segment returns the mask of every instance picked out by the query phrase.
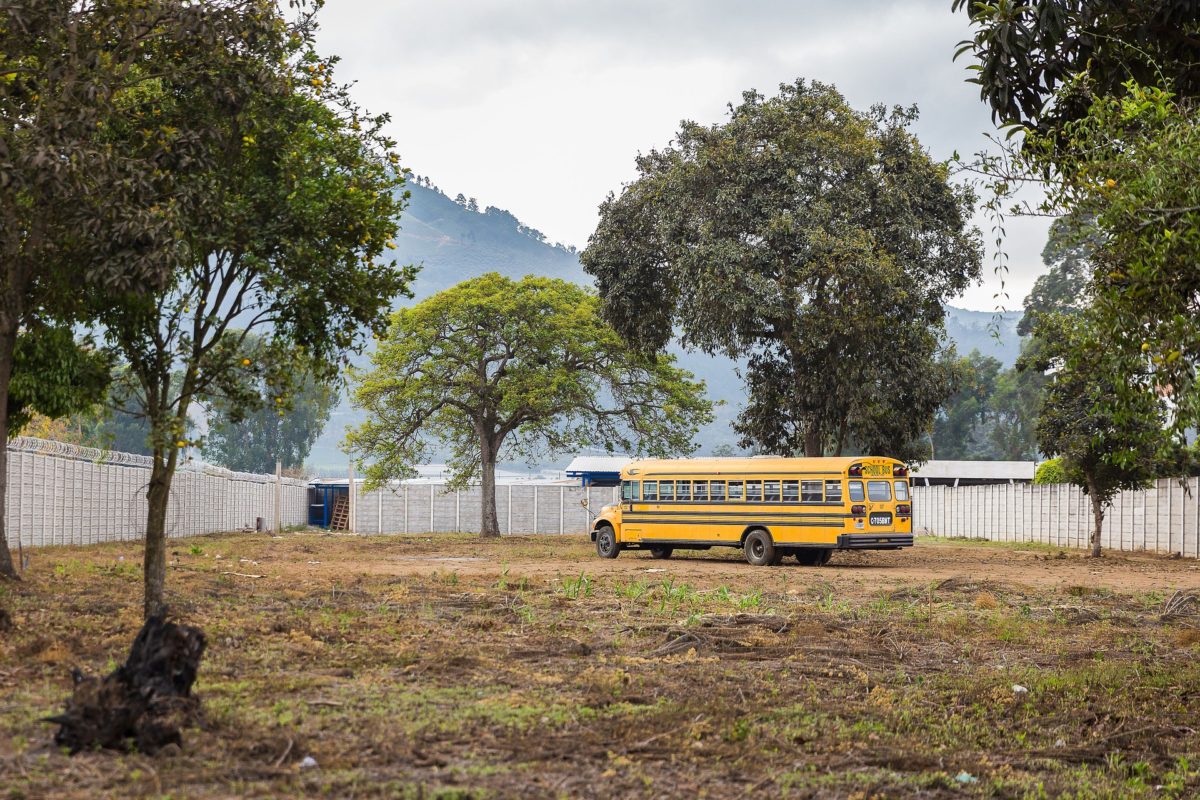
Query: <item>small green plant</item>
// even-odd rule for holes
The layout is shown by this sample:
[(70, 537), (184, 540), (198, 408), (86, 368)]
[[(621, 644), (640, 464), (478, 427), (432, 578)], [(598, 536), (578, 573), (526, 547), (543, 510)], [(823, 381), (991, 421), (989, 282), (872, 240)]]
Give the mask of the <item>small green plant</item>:
[(568, 579), (563, 579), (561, 583), (561, 592), (569, 599), (578, 599), (582, 597), (591, 597), (593, 593), (592, 579), (585, 573), (581, 572), (578, 578)]
[(737, 607), (743, 610), (752, 609), (756, 609), (760, 607), (762, 603), (763, 594), (760, 588), (754, 590), (737, 598)]
[(204, 555), (204, 550), (201, 546), (197, 545), (192, 545), (189, 550), (191, 555), (196, 556), (200, 556)]
[(614, 588), (618, 596), (635, 601), (639, 599), (650, 591), (650, 585), (643, 579), (626, 583), (616, 583)]

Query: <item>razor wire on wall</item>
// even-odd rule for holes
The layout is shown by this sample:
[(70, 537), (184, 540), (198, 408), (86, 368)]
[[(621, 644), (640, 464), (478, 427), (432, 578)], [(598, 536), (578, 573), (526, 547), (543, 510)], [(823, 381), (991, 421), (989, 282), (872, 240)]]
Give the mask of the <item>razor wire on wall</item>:
[[(8, 443), (8, 489), (5, 518), (7, 538), (13, 546), (78, 545), (109, 541), (141, 539), (145, 534), (146, 497), (152, 462), (148, 456), (102, 450), (20, 436)], [(307, 482), (283, 477), (276, 486), (276, 476), (235, 472), (201, 462), (185, 461), (175, 474), (168, 506), (167, 535), (177, 537), (254, 527), (259, 517), (270, 527), (275, 520), (277, 488), (281, 497), (280, 518), (282, 525), (299, 525), (307, 522)]]

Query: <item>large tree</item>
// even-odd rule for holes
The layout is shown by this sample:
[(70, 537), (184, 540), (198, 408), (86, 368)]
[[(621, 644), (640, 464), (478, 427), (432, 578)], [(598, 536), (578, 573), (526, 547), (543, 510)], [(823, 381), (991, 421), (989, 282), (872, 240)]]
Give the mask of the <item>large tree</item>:
[(413, 475), (412, 466), (428, 458), (436, 441), (449, 448), (453, 485), (462, 486), (475, 477), (482, 482), (481, 536), (499, 536), (495, 494), (495, 468), (499, 458), (530, 458), (580, 447), (604, 447), (611, 451), (665, 455), (690, 451), (696, 431), (711, 420), (711, 405), (703, 396), (703, 385), (673, 365), (671, 356), (632, 351), (599, 315), (599, 301), (593, 293), (563, 280), (530, 276), (518, 281), (491, 272), (439, 293), (412, 308), (396, 311), (387, 336), (372, 355), (372, 369), (356, 375), (354, 403), (369, 414), (368, 420), (347, 436), (371, 487)]
[[(146, 93), (128, 113), (131, 120), (148, 113), (161, 121), (164, 137), (196, 125), (214, 131), (209, 168), (187, 176), (189, 191), (206, 197), (176, 228), (180, 251), (164, 289), (130, 296), (102, 316), (106, 340), (128, 365), (126, 377), (151, 429), (152, 468), (149, 483), (144, 567), (146, 616), (163, 612), (167, 506), (181, 448), (189, 444), (186, 427), (191, 404), (217, 402), (235, 414), (273, 403), (292, 371), (307, 371), (324, 380), (335, 376), (347, 351), (361, 347), (365, 333), (382, 331), (391, 302), (405, 291), (413, 272), (381, 258), (394, 237), (405, 196), (390, 142), (380, 132), (388, 118), (364, 116), (332, 80), (330, 63), (311, 52), (311, 28), (288, 27), (275, 11), (274, 25), (261, 37), (240, 50), (240, 59), (272, 78), (239, 102), (218, 102), (172, 89)], [(114, 140), (140, 142), (137, 130), (114, 125)]]
[(707, 126), (685, 121), (672, 147), (638, 157), (639, 178), (601, 206), (601, 220), (581, 260), (597, 279), (606, 317), (628, 341), (645, 350), (660, 350), (678, 330), (685, 346), (748, 360), (745, 375), (752, 402), (737, 424), (744, 443), (773, 451), (820, 455), (856, 443), (872, 451), (909, 455), (954, 383), (942, 368), (944, 303), (979, 276), (981, 255), (978, 233), (967, 226), (972, 207), (971, 191), (949, 184), (946, 166), (933, 160), (909, 131), (916, 109), (854, 111), (833, 86), (802, 81), (782, 86), (775, 98), (748, 91), (725, 123)]
[[(263, 12), (269, 0), (217, 0), (200, 4), (183, 0), (6, 0), (0, 4), (0, 396), (8, 397), (19, 330), (78, 321), (82, 301), (97, 303), (111, 293), (162, 285), (170, 268), (169, 255), (178, 247), (171, 221), (189, 205), (177, 191), (175, 175), (202, 164), (206, 131), (191, 127), (164, 138), (158, 120), (148, 115), (131, 123), (143, 137), (137, 152), (112, 145), (106, 125), (123, 118), (122, 99), (165, 80), (196, 95), (235, 99), (260, 78), (239, 68), (239, 44), (270, 33), (275, 17)], [(0, 446), (0, 576), (15, 576), (2, 524), (7, 471), (6, 450)], [(0, 405), (0, 442), (9, 436), (8, 401)], [(56, 369), (49, 362), (33, 369)]]

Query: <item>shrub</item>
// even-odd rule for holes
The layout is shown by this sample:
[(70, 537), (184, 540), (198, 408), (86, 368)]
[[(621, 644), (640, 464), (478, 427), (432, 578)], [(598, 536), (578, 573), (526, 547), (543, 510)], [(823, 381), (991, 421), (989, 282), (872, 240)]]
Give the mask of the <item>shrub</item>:
[(1060, 458), (1054, 458), (1039, 464), (1036, 470), (1034, 480), (1034, 484), (1055, 484), (1069, 482)]

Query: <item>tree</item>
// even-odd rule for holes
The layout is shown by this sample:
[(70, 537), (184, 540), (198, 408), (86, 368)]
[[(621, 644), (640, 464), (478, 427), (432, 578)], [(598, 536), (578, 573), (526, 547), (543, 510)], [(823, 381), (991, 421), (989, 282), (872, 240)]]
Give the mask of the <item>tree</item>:
[(993, 457), (989, 446), (990, 424), (992, 417), (992, 400), (1002, 367), (998, 359), (980, 354), (978, 350), (973, 350), (968, 356), (961, 358), (956, 365), (959, 377), (957, 389), (945, 402), (933, 423), (933, 449), (937, 458), (948, 460), (986, 460)]
[(239, 414), (222, 402), (215, 402), (209, 407), (208, 432), (204, 439), (202, 453), (206, 459), (232, 470), (259, 473), (273, 472), (278, 459), (286, 471), (302, 467), (313, 445), (329, 420), (331, 411), (338, 398), (337, 388), (330, 381), (318, 379), (307, 371), (291, 374), (290, 387), (271, 386), (263, 382), (258, 391), (262, 396), (271, 396), (275, 392), (275, 402), (244, 414)]
[(7, 418), (11, 435), (20, 434), (36, 414), (48, 419), (58, 419), (94, 407), (103, 397), (110, 383), (111, 361), (105, 353), (99, 351), (88, 341), (77, 342), (70, 327), (63, 325), (44, 325), (39, 323), (21, 332), (17, 338), (12, 375), (7, 397)]
[[(137, 155), (106, 142), (105, 124), (121, 117), (120, 99), (155, 82), (171, 80), (195, 93), (234, 99), (256, 77), (235, 68), (236, 58), (218, 58), (236, 50), (236, 42), (257, 38), (269, 20), (261, 11), (267, 0), (218, 0), (201, 4), (176, 0), (95, 0), (83, 4), (48, 0), (11, 0), (0, 5), (0, 396), (9, 396), (19, 330), (77, 321), (80, 303), (89, 297), (162, 285), (166, 271), (165, 257), (177, 248), (170, 221), (186, 207), (173, 188), (176, 171), (201, 164), (204, 131), (179, 131), (169, 143), (155, 133), (159, 126), (149, 118), (139, 120), (144, 143)], [(6, 450), (0, 447), (0, 576), (16, 577), (2, 524), (7, 470)], [(0, 442), (10, 435), (6, 403), (0, 406)], [(55, 370), (55, 364), (39, 364), (37, 370)]]
[(994, 457), (1000, 460), (1031, 460), (1036, 458), (1038, 453), (1037, 434), (1037, 420), (1042, 408), (1046, 377), (1040, 370), (1026, 368), (1020, 359), (1016, 366), (1004, 371), (998, 375), (991, 403), (994, 420), (990, 437), (993, 448)]
[(873, 451), (900, 452), (924, 435), (935, 409), (953, 388), (938, 360), (943, 349), (943, 304), (980, 275), (979, 234), (968, 227), (973, 195), (948, 183), (946, 166), (932, 160), (908, 130), (916, 109), (853, 111), (833, 87), (799, 80), (771, 99), (748, 91), (725, 123), (707, 127), (685, 120), (673, 147), (638, 157), (639, 178), (601, 206), (601, 220), (580, 260), (597, 280), (606, 317), (633, 346), (649, 351), (661, 349), (678, 329), (686, 346), (748, 360), (745, 375), (751, 404), (737, 422), (743, 443), (770, 451), (819, 455), (857, 442)]
[(529, 458), (583, 446), (664, 456), (691, 450), (694, 433), (711, 420), (710, 403), (703, 398), (703, 385), (672, 365), (672, 356), (635, 353), (599, 315), (599, 301), (593, 293), (567, 281), (530, 276), (517, 281), (489, 272), (394, 313), (388, 334), (371, 358), (372, 369), (355, 374), (354, 403), (370, 415), (366, 422), (348, 434), (348, 444), (372, 487), (413, 475), (412, 466), (428, 458), (433, 440), (442, 442), (450, 449), (451, 486), (460, 487), (475, 477), (482, 480), (481, 536), (499, 536), (495, 496), (495, 466), (502, 452), (512, 458)]
[[(1200, 35), (1200, 10), (1194, 0), (1004, 0), (994, 3), (954, 0), (952, 10), (969, 14), (976, 35), (961, 43), (955, 57), (970, 53), (975, 62), (971, 82), (979, 85), (981, 99), (991, 107), (995, 122), (1016, 123), (1049, 135), (1087, 114), (1091, 95), (1118, 95), (1129, 79), (1144, 85), (1170, 83), (1183, 98), (1200, 97), (1200, 62), (1195, 58)], [(1087, 92), (1062, 91), (1077, 85), (1086, 74)]]
[(1053, 370), (1047, 385), (1045, 401), (1036, 427), (1041, 450), (1049, 456), (1059, 456), (1067, 482), (1080, 486), (1090, 498), (1093, 512), (1092, 556), (1101, 557), (1101, 541), (1105, 511), (1120, 490), (1144, 488), (1171, 467), (1162, 455), (1172, 447), (1165, 429), (1167, 419), (1166, 408), (1158, 396), (1145, 393), (1137, 395), (1141, 402), (1135, 409), (1115, 405), (1121, 383), (1145, 370), (1142, 364), (1128, 362), (1121, 351), (1106, 347), (1107, 333), (1098, 328), (1089, 315), (1045, 315), (1040, 318), (1035, 332), (1046, 343), (1034, 368)]
[[(330, 63), (311, 52), (311, 28), (289, 27), (274, 10), (268, 32), (238, 50), (246, 68), (274, 76), (238, 103), (219, 102), (173, 90), (144, 94), (129, 117), (152, 113), (167, 131), (200, 127), (213, 132), (209, 168), (187, 176), (187, 192), (204, 199), (175, 231), (183, 253), (162, 290), (129, 297), (103, 316), (106, 340), (128, 365), (128, 376), (151, 430), (152, 465), (148, 493), (145, 559), (145, 614), (162, 614), (167, 503), (180, 449), (187, 445), (187, 414), (193, 402), (218, 403), (236, 417), (280, 397), (275, 391), (264, 397), (263, 387), (286, 387), (290, 370), (307, 370), (320, 380), (334, 377), (346, 352), (361, 347), (364, 331), (381, 332), (391, 300), (405, 291), (414, 271), (378, 259), (391, 244), (405, 197), (389, 141), (379, 133), (387, 117), (365, 117), (332, 80)], [(138, 141), (138, 132), (114, 125), (114, 139)], [(295, 363), (285, 364), (285, 354), (296, 354)], [(252, 333), (262, 338), (248, 345)]]
[(1024, 313), (1017, 327), (1017, 334), (1027, 336), (1032, 333), (1037, 316), (1042, 313), (1063, 311), (1073, 313), (1090, 304), (1089, 286), (1091, 281), (1094, 254), (1103, 244), (1103, 236), (1096, 226), (1095, 220), (1079, 212), (1073, 212), (1055, 219), (1051, 226), (1042, 254), (1043, 263), (1050, 269), (1036, 280), (1033, 288), (1023, 301)]

